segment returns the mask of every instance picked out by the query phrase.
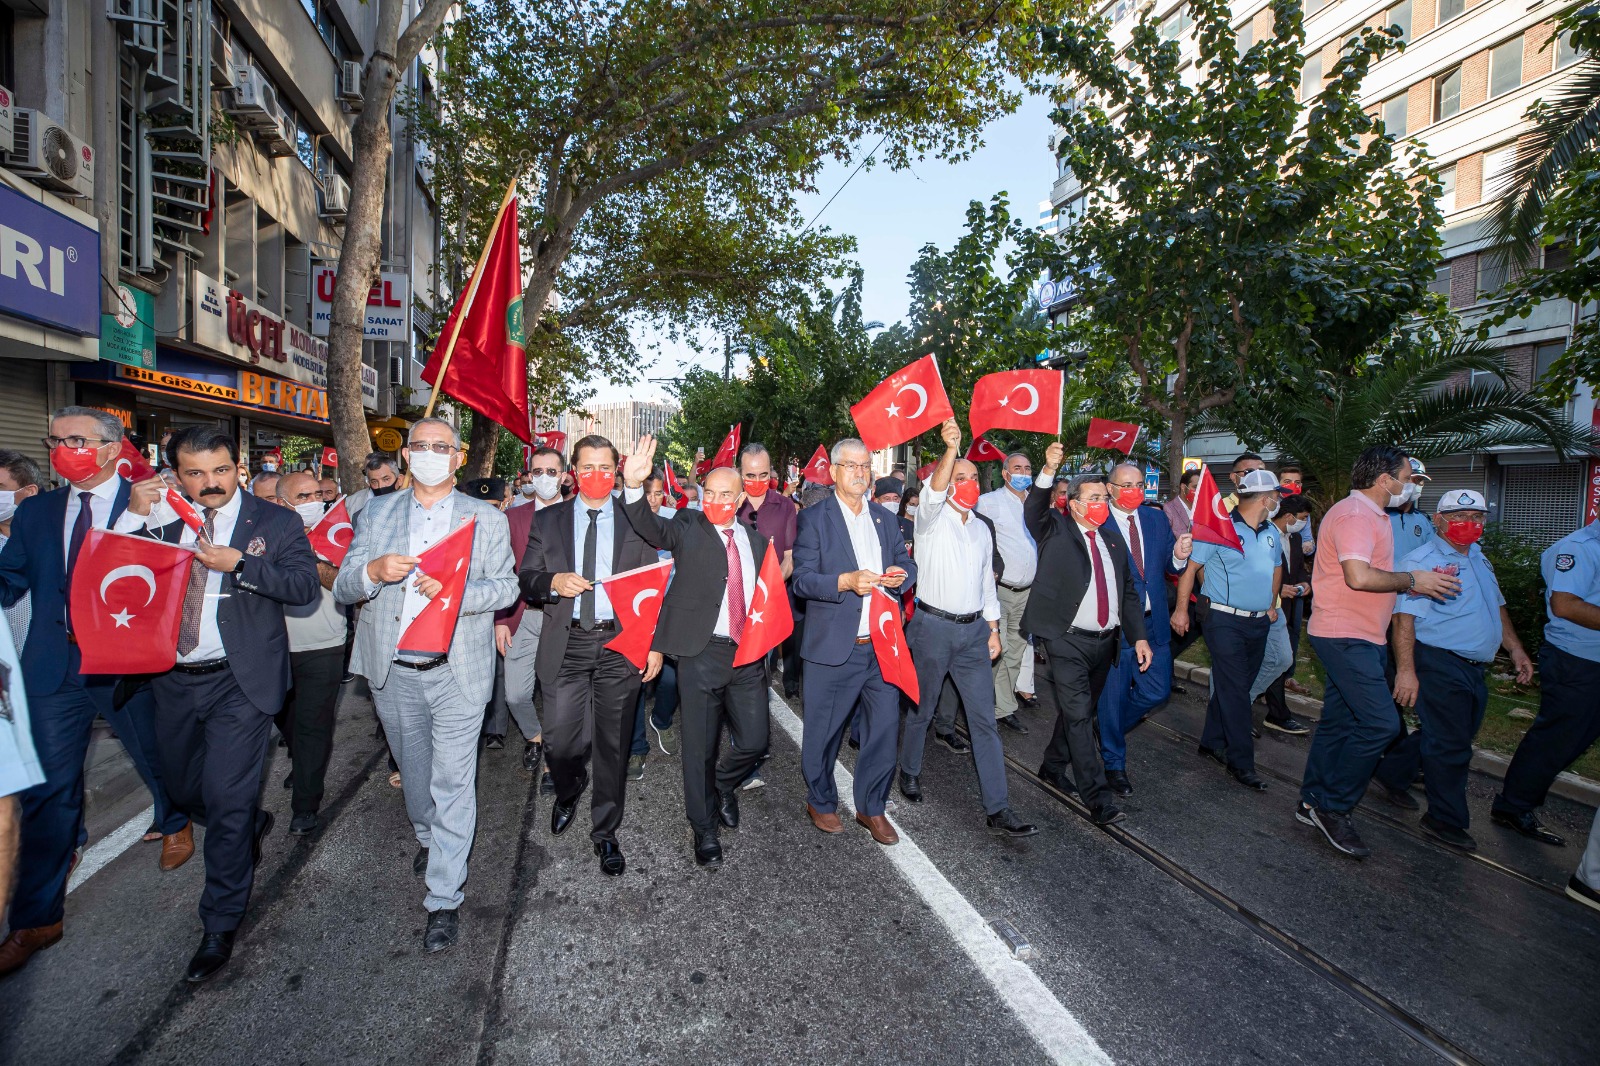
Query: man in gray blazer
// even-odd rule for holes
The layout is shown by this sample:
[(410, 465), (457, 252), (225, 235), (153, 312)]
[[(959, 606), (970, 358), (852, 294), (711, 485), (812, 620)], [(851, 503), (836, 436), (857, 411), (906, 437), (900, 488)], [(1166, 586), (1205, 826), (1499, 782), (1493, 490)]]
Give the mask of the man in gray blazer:
[[(506, 517), (498, 508), (454, 491), (454, 474), (463, 460), (458, 433), (442, 419), (425, 418), (412, 425), (407, 450), (413, 487), (370, 500), (332, 590), (338, 602), (367, 605), (358, 622), (351, 670), (368, 678), (379, 716), (401, 771), (406, 806), (420, 845), (412, 865), (415, 873), (426, 878), (428, 920), (423, 940), (426, 951), (440, 951), (455, 944), (468, 859), (475, 831), (477, 740), (495, 674), (493, 612), (514, 602), (517, 589)], [(442, 587), (438, 580), (414, 570), (421, 553), (473, 517), (477, 519), (467, 580), (448, 653), (436, 656), (403, 650), (398, 645), (407, 627)]]

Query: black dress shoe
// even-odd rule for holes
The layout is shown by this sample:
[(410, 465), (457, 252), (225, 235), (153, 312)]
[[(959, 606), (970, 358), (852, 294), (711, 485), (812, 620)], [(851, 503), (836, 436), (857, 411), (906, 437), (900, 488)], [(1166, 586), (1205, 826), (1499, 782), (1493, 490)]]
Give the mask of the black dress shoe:
[(1185, 686), (1175, 680), (1171, 686), (1171, 693), (1177, 695), (1185, 695), (1189, 692)]
[(573, 821), (577, 807), (588, 784), (588, 779), (586, 775), (575, 794), (567, 804), (563, 804), (558, 800), (552, 804), (551, 819), (551, 835), (559, 835), (565, 831)]
[(300, 813), (293, 816), (288, 832), (293, 836), (305, 836), (315, 831), (320, 826), (320, 819), (316, 813)]
[(555, 789), (553, 779), (547, 769), (541, 776), (539, 787), (539, 791), (541, 795), (554, 795)]
[(429, 849), (420, 845), (413, 859), (413, 872), (415, 876), (420, 877), (426, 876), (425, 875), (429, 860)]
[(594, 844), (594, 850), (599, 859), (600, 868), (602, 873), (609, 876), (621, 876), (625, 870), (625, 859), (617, 843), (613, 840), (606, 840)]
[(1133, 791), (1130, 780), (1124, 770), (1113, 770), (1107, 769), (1105, 773), (1107, 787), (1115, 794), (1120, 797), (1132, 796)]
[(1124, 818), (1123, 812), (1113, 804), (1107, 803), (1092, 809), (1091, 818), (1094, 824), (1098, 826), (1107, 826), (1121, 822)]
[(1453, 847), (1466, 851), (1476, 850), (1477, 846), (1473, 837), (1464, 830), (1437, 820), (1425, 812), (1418, 821), (1421, 827), (1433, 837)]
[(1374, 782), (1380, 795), (1392, 805), (1408, 810), (1420, 810), (1420, 805), (1408, 789), (1393, 789), (1379, 780)]
[(1035, 708), (1040, 704), (1036, 696), (1019, 692), (1014, 692), (1014, 697), (1018, 705), (1023, 708), (1030, 709)]
[(940, 733), (936, 731), (935, 736), (937, 741), (953, 753), (960, 754), (965, 754), (971, 751), (970, 745), (958, 735), (953, 732), (949, 733)]
[(253, 842), (253, 865), (259, 866), (261, 859), (262, 842), (270, 831), (275, 820), (271, 812), (260, 810), (257, 817), (256, 826)]
[(719, 791), (716, 796), (719, 822), (728, 829), (737, 829), (739, 824), (740, 815), (736, 788), (723, 791)]
[(1268, 789), (1268, 783), (1259, 776), (1255, 771), (1236, 768), (1230, 768), (1229, 773), (1237, 782), (1254, 791), (1263, 792)]
[(1520, 834), (1535, 840), (1558, 847), (1566, 846), (1565, 838), (1551, 831), (1544, 826), (1533, 812), (1518, 814), (1501, 810), (1491, 810), (1491, 818), (1495, 823), (1512, 829)]
[(195, 984), (202, 983), (208, 980), (230, 960), (235, 940), (235, 930), (219, 933), (204, 933), (199, 947), (191, 959), (186, 970), (185, 979), (188, 983)]
[(1026, 735), (1031, 731), (1020, 720), (1015, 713), (1001, 717), (996, 720), (998, 725), (1006, 728), (1021, 735)]
[(1034, 835), (1038, 832), (1036, 825), (1022, 822), (1008, 807), (986, 817), (986, 824), (992, 834), (1014, 837), (1024, 837)]
[(1041, 767), (1037, 775), (1044, 783), (1067, 795), (1077, 795), (1077, 789), (1073, 781), (1063, 773)]
[[(716, 831), (704, 832), (696, 831), (694, 835), (694, 855), (697, 865), (707, 868), (718, 868), (723, 862), (723, 852)], [(604, 861), (602, 857), (602, 867), (604, 870)], [(620, 853), (618, 858), (619, 864), (621, 860)]]
[(1201, 756), (1212, 760), (1226, 767), (1227, 763), (1225, 753), (1218, 749), (1210, 748), (1202, 744), (1197, 747), (1197, 754)]
[(920, 775), (912, 775), (899, 771), (899, 789), (903, 797), (912, 803), (923, 803), (923, 795), (920, 785)]
[(522, 760), (522, 769), (532, 772), (538, 769), (542, 755), (542, 743), (538, 741), (526, 741)]
[(459, 930), (459, 911), (455, 908), (434, 911), (429, 913), (423, 939), (423, 946), (428, 953), (435, 953), (446, 949), (457, 943)]

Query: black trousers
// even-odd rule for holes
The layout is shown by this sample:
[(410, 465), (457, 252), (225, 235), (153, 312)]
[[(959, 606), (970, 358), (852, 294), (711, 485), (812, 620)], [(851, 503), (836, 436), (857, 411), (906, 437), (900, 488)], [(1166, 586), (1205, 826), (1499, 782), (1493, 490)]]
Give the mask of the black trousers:
[(326, 770), (331, 757), (336, 706), (345, 659), (344, 645), (290, 654), (292, 686), (282, 709), (275, 717), (279, 731), (286, 740), (291, 759), (292, 811), (296, 814), (314, 814), (319, 810), (323, 795)]
[(198, 909), (207, 934), (236, 930), (244, 916), (254, 879), (253, 845), (255, 832), (266, 816), (258, 804), (272, 717), (260, 711), (248, 698), (229, 667), (202, 676), (172, 671), (154, 678), (155, 728), (166, 790), (175, 805), (205, 826), (203, 844), (206, 881)]
[[(678, 659), (677, 676), (686, 816), (696, 831), (707, 832), (716, 830), (715, 792), (728, 792), (738, 787), (758, 763), (768, 746), (768, 674), (765, 659), (736, 668), (732, 665), (738, 648), (731, 642), (714, 637), (701, 654)], [(720, 764), (717, 759), (720, 733), (725, 724), (729, 734), (729, 747)]]
[(1600, 736), (1600, 663), (1572, 655), (1546, 641), (1539, 651), (1540, 707), (1536, 718), (1520, 742), (1505, 776), (1501, 793), (1493, 801), (1493, 810), (1514, 814), (1527, 813), (1542, 805), (1556, 776), (1584, 753)]
[(1267, 617), (1246, 618), (1213, 609), (1206, 619), (1206, 644), (1212, 665), (1212, 689), (1200, 743), (1215, 750), (1225, 750), (1229, 768), (1245, 771), (1254, 771), (1253, 723), (1249, 690), (1261, 667), (1271, 623)]
[(1053, 734), (1040, 765), (1042, 773), (1066, 775), (1069, 765), (1082, 801), (1093, 810), (1105, 803), (1105, 774), (1096, 730), (1098, 702), (1111, 666), (1119, 652), (1119, 631), (1114, 630), (1096, 638), (1076, 634), (1045, 640), (1045, 662), (1036, 663), (1036, 694), (1043, 702), (1049, 699), (1055, 703), (1056, 716)]
[(603, 646), (616, 635), (614, 630), (586, 631), (574, 628), (570, 631), (566, 651), (553, 684), (547, 688), (543, 722), (546, 764), (551, 774), (557, 802), (566, 805), (574, 803), (583, 791), (585, 764), (592, 764), (591, 839), (596, 843), (613, 839), (623, 819), (628, 751), (642, 674), (626, 657)]
[[(1185, 634), (1173, 636), (1171, 642), (1171, 654), (1174, 664), (1183, 651), (1203, 635), (1204, 621), (1202, 617), (1206, 612), (1200, 610), (1198, 603), (1190, 603), (1189, 608), (1190, 626)], [(1165, 582), (1169, 615), (1177, 609), (1177, 585), (1171, 582)]]
[(1408, 790), (1419, 768), (1423, 769), (1429, 815), (1436, 820), (1465, 831), (1470, 825), (1467, 791), (1473, 740), (1484, 719), (1488, 696), (1484, 665), (1472, 663), (1448, 651), (1417, 641), (1414, 645), (1414, 663), (1419, 682), (1416, 712), (1422, 727), (1388, 749), (1373, 776), (1393, 791)]

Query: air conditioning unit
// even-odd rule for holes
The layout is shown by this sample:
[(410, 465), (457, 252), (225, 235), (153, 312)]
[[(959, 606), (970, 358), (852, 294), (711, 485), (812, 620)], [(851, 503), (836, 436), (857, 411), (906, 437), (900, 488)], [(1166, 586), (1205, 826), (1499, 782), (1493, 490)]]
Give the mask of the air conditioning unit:
[(341, 65), (338, 83), (338, 97), (354, 109), (359, 109), (363, 98), (363, 67), (358, 61), (344, 61)]
[(329, 172), (325, 177), (322, 187), (320, 216), (325, 219), (342, 219), (347, 215), (350, 190), (344, 178), (336, 173)]
[(272, 123), (258, 128), (257, 133), (266, 154), (274, 157), (290, 155), (296, 151), (287, 130), (286, 117), (274, 100)]
[(253, 67), (235, 67), (236, 78), (234, 88), (228, 93), (225, 110), (234, 117), (238, 124), (249, 129), (266, 129), (279, 124), (279, 109), (274, 87)]
[(15, 99), (11, 91), (4, 86), (0, 86), (0, 152), (11, 152), (14, 147), (14, 125)]
[(236, 53), (231, 39), (227, 34), (224, 23), (219, 19), (212, 22), (210, 65), (211, 83), (213, 88), (226, 89), (233, 87), (237, 82), (238, 63), (235, 58)]
[(92, 197), (94, 190), (94, 150), (85, 142), (58, 123), (34, 109), (13, 108), (13, 142), (11, 150), (0, 153), (0, 163), (17, 173), (45, 187), (77, 197)]

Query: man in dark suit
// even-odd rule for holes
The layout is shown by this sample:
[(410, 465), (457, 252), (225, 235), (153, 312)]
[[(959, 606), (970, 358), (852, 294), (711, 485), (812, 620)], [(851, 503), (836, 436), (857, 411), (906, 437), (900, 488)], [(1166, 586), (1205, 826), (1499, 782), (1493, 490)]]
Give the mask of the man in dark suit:
[(900, 692), (883, 677), (868, 633), (870, 594), (874, 586), (894, 591), (916, 582), (916, 566), (907, 552), (894, 513), (866, 499), (871, 483), (870, 453), (859, 439), (838, 441), (831, 452), (834, 493), (800, 513), (791, 586), (795, 596), (807, 602), (807, 623), (801, 649), (805, 673), (802, 767), (807, 783), (807, 811), (817, 828), (826, 833), (842, 833), (832, 772), (846, 724), (854, 710), (861, 716), (860, 749), (854, 773), (856, 818), (881, 845), (898, 843), (898, 835), (884, 813), (896, 765)]
[(153, 679), (158, 743), (167, 788), (177, 806), (203, 821), (206, 882), (198, 907), (205, 933), (185, 975), (191, 984), (206, 981), (228, 962), (247, 905), (262, 841), (274, 819), (258, 805), (271, 725), (293, 683), (284, 608), (311, 605), (321, 592), (316, 562), (300, 518), (294, 512), (241, 491), (236, 437), (211, 427), (195, 426), (174, 436), (167, 451), (184, 491), (198, 507), (204, 523), (203, 537), (177, 519), (165, 500), (166, 482), (157, 475), (135, 484), (116, 529), (190, 547), (195, 552), (182, 609), (175, 667)]
[[(641, 489), (651, 473), (657, 442), (649, 435), (642, 437), (625, 464), (625, 513), (631, 526), (650, 546), (671, 552), (678, 572), (664, 599), (650, 655), (655, 670), (664, 656), (676, 656), (686, 813), (694, 831), (696, 863), (704, 867), (720, 867), (723, 857), (717, 827), (738, 828), (738, 788), (766, 751), (768, 738), (767, 657), (735, 668), (733, 664), (747, 621), (769, 539), (735, 517), (744, 498), (740, 475), (730, 467), (710, 470), (702, 481), (702, 508), (666, 519), (653, 512)], [(718, 738), (725, 723), (731, 736), (727, 756), (717, 765)]]
[[(1118, 631), (1127, 631), (1139, 670), (1148, 670), (1154, 655), (1146, 639), (1142, 604), (1131, 577), (1128, 547), (1109, 519), (1110, 497), (1104, 474), (1081, 474), (1070, 481), (1066, 514), (1051, 508), (1052, 487), (1065, 450), (1058, 441), (1048, 447), (1044, 464), (1024, 505), (1025, 522), (1038, 545), (1039, 566), (1022, 622), (1022, 630), (1044, 643), (1058, 710), (1054, 731), (1038, 775), (1061, 792), (1078, 791), (1097, 825), (1108, 825), (1123, 819), (1122, 811), (1107, 798), (1104, 768), (1094, 735), (1092, 715), (1118, 651)], [(1075, 778), (1065, 776), (1070, 761)]]
[(603, 436), (591, 435), (578, 440), (573, 455), (576, 495), (535, 515), (519, 575), (521, 593), (529, 605), (544, 610), (535, 674), (545, 694), (545, 759), (555, 786), (550, 831), (557, 836), (568, 828), (589, 780), (585, 768), (592, 754), (594, 789), (591, 804), (591, 839), (603, 873), (618, 877), (625, 872), (625, 859), (615, 839), (624, 811), (628, 746), (639, 687), (654, 674), (641, 674), (625, 656), (604, 646), (618, 634), (616, 618), (601, 582), (610, 576), (657, 562), (656, 551), (634, 531), (612, 494), (619, 461), (617, 449)]
[(44, 445), (50, 449), (52, 466), (67, 485), (23, 500), (12, 521), (10, 537), (0, 555), (0, 606), (8, 607), (31, 595), (31, 618), (25, 645), (19, 649), (22, 675), (30, 703), (31, 738), (46, 779), (21, 793), (22, 818), (18, 876), (8, 938), (0, 946), (0, 976), (21, 968), (37, 952), (62, 939), (67, 879), (83, 822), (84, 764), (94, 718), (102, 715), (114, 728), (154, 800), (155, 831), (163, 834), (161, 869), (174, 870), (194, 854), (193, 837), (186, 816), (172, 805), (156, 764), (156, 741), (149, 687), (142, 680), (81, 674), (79, 650), (67, 614), (70, 574), (90, 528), (109, 529), (128, 505), (129, 484), (117, 471), (124, 430), (116, 417), (91, 407), (63, 407), (53, 415)]

